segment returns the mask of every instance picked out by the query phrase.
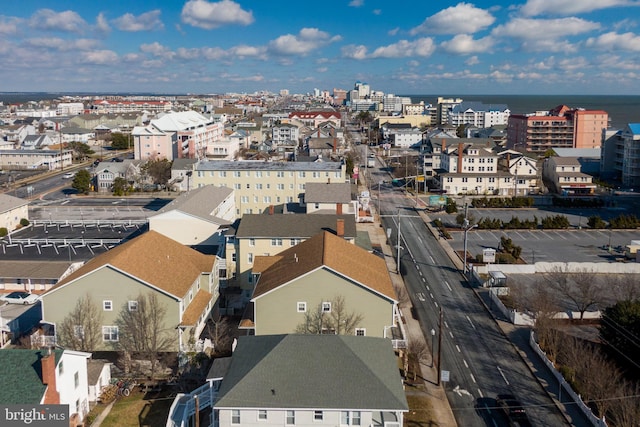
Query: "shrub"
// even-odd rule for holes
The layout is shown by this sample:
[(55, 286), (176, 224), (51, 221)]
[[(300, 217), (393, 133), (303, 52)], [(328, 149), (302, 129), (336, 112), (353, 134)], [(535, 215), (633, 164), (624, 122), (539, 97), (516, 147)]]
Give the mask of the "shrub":
[(599, 216), (595, 215), (589, 217), (587, 223), (590, 228), (595, 229), (601, 229), (606, 228), (606, 222)]
[(4, 237), (8, 235), (8, 229), (5, 227), (0, 227), (0, 237)]
[(565, 229), (570, 227), (570, 223), (566, 216), (562, 215), (554, 215), (556, 216), (546, 217), (541, 220), (541, 224), (542, 228), (547, 229)]
[(24, 227), (29, 225), (30, 223), (28, 219), (24, 218), (23, 217), (20, 221), (20, 225)]

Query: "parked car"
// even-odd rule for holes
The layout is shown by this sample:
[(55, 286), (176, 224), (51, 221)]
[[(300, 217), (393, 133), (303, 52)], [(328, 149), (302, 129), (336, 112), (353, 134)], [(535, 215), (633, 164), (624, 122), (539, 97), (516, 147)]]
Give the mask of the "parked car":
[(122, 162), (125, 161), (121, 158), (119, 157), (115, 157), (111, 159), (111, 162)]
[(63, 180), (64, 179), (70, 179), (74, 177), (75, 175), (75, 173), (71, 172), (69, 172), (62, 175)]
[(16, 291), (11, 293), (4, 296), (0, 297), (0, 300), (13, 304), (22, 304), (24, 305), (33, 304), (38, 301), (39, 297), (38, 295), (26, 292)]
[(522, 427), (531, 425), (527, 416), (524, 405), (513, 395), (509, 394), (499, 394), (496, 400), (497, 405), (503, 412), (508, 419), (511, 426), (515, 426)]

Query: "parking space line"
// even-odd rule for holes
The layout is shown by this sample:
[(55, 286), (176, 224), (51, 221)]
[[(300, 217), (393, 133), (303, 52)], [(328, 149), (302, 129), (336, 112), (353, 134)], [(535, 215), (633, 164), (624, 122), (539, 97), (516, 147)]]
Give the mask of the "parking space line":
[(554, 231), (554, 233), (564, 240), (567, 240), (567, 238), (565, 237), (560, 233), (556, 231)]
[(537, 240), (540, 240), (539, 236), (538, 238), (538, 233), (531, 231), (529, 231), (528, 234), (532, 237)]

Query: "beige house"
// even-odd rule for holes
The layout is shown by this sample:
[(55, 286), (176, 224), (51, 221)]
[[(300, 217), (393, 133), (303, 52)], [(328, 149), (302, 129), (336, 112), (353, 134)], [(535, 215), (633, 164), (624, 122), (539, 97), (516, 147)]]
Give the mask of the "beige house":
[(552, 186), (557, 193), (577, 195), (585, 195), (594, 193), (596, 186), (591, 175), (581, 172), (581, 165), (577, 157), (563, 157), (553, 156), (546, 159), (543, 168), (543, 176)]
[(253, 215), (244, 215), (241, 219), (232, 245), (227, 245), (226, 255), (228, 272), (235, 271), (236, 281), (243, 290), (247, 299), (252, 295), (254, 284), (251, 274), (255, 257), (275, 255), (300, 243), (325, 230), (330, 231), (354, 245), (357, 234), (354, 215), (318, 214), (311, 215), (305, 214), (291, 214)]
[(327, 183), (347, 182), (346, 166), (340, 162), (280, 162), (258, 161), (205, 161), (196, 163), (192, 178), (193, 188), (208, 185), (223, 186), (233, 189), (235, 194), (236, 218), (249, 214), (267, 213), (272, 206), (277, 213), (287, 212), (287, 205), (299, 205), (304, 195), (306, 184), (312, 182)]
[(116, 322), (121, 310), (137, 310), (137, 296), (151, 293), (156, 295), (160, 304), (166, 308), (164, 330), (175, 335), (174, 346), (168, 351), (189, 351), (191, 343), (198, 339), (207, 317), (217, 298), (217, 290), (212, 282), (214, 257), (204, 255), (154, 231), (150, 231), (140, 236), (97, 256), (61, 281), (42, 296), (42, 321), (55, 325), (61, 323), (81, 298), (88, 294), (102, 311), (102, 345), (98, 350), (118, 350), (119, 332)]
[(217, 187), (209, 185), (189, 191), (181, 195), (162, 208), (155, 214), (149, 218), (149, 229), (160, 233), (186, 246), (210, 246), (217, 245), (219, 240), (219, 233), (222, 226), (227, 226), (235, 220), (235, 210), (233, 190), (226, 187)]
[(352, 192), (352, 183), (308, 183), (305, 188), (304, 201), (307, 213), (322, 213), (349, 214), (357, 215), (358, 209), (358, 203)]
[[(241, 322), (241, 327), (253, 330), (254, 335), (265, 335), (294, 333), (299, 326), (307, 321), (307, 314), (320, 308), (323, 315), (356, 313), (361, 315), (361, 320), (350, 333), (361, 336), (386, 337), (389, 329), (397, 326), (398, 312), (396, 295), (384, 260), (329, 232), (325, 231), (275, 256), (258, 256), (251, 272), (258, 280), (247, 312), (249, 316)], [(335, 301), (342, 297), (344, 304), (343, 313), (336, 313)], [(337, 333), (328, 329), (322, 333)]]
[(0, 193), (0, 228), (6, 228), (9, 233), (16, 229), (20, 224), (20, 219), (28, 219), (28, 207), (29, 201), (25, 200), (5, 194)]

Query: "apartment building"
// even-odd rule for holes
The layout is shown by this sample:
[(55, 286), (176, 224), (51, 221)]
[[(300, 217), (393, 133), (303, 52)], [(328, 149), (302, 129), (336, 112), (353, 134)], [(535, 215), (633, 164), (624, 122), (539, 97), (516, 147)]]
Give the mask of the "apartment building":
[(137, 125), (132, 132), (134, 140), (134, 154), (136, 159), (145, 160), (152, 158), (165, 158), (169, 160), (176, 158), (203, 158), (206, 154), (207, 147), (224, 138), (224, 125), (193, 111), (185, 111), (166, 114), (159, 118), (151, 121), (149, 125), (142, 127)]
[(465, 101), (452, 107), (448, 112), (448, 124), (456, 128), (461, 125), (470, 125), (482, 128), (490, 127), (496, 125), (507, 125), (510, 112), (506, 104), (484, 104), (480, 102), (473, 102)]
[(436, 124), (440, 125), (447, 124), (448, 116), (448, 111), (457, 105), (463, 102), (463, 100), (459, 98), (449, 98), (437, 97), (436, 120)]
[(316, 128), (325, 122), (332, 122), (337, 127), (341, 127), (341, 113), (337, 111), (297, 111), (289, 114), (288, 119), (291, 121), (297, 121), (309, 126)]
[(271, 129), (271, 139), (275, 145), (279, 145), (284, 143), (288, 141), (293, 141), (297, 143), (299, 136), (299, 130), (298, 126), (291, 124), (285, 123), (274, 125)]
[(542, 153), (552, 148), (600, 148), (602, 133), (608, 126), (608, 115), (605, 111), (597, 110), (571, 109), (563, 104), (547, 112), (537, 112), (532, 114), (516, 115), (511, 115), (508, 120), (507, 135), (507, 148), (522, 150), (538, 153)]
[(90, 108), (99, 113), (118, 113), (140, 111), (147, 111), (155, 113), (166, 112), (170, 111), (172, 107), (172, 103), (170, 101), (160, 100), (111, 100), (101, 99), (93, 102)]
[(42, 169), (55, 170), (70, 166), (72, 165), (73, 154), (73, 150), (0, 150), (0, 168), (9, 170), (32, 169)]
[(581, 165), (579, 161), (576, 157), (564, 157), (552, 156), (545, 160), (543, 168), (543, 175), (549, 183), (551, 183), (555, 192), (567, 195), (585, 195), (592, 194), (595, 190), (596, 186), (592, 181), (592, 176), (585, 173), (581, 172)]
[(349, 181), (346, 172), (346, 166), (340, 162), (279, 162), (257, 161), (203, 161), (195, 164), (192, 179), (192, 184), (194, 188), (208, 185), (225, 186), (235, 190), (236, 218), (246, 214), (255, 214), (269, 212), (271, 206), (275, 212), (280, 213), (286, 212), (288, 204), (299, 205), (302, 201), (306, 183), (311, 182), (324, 183), (329, 182), (336, 183)]

